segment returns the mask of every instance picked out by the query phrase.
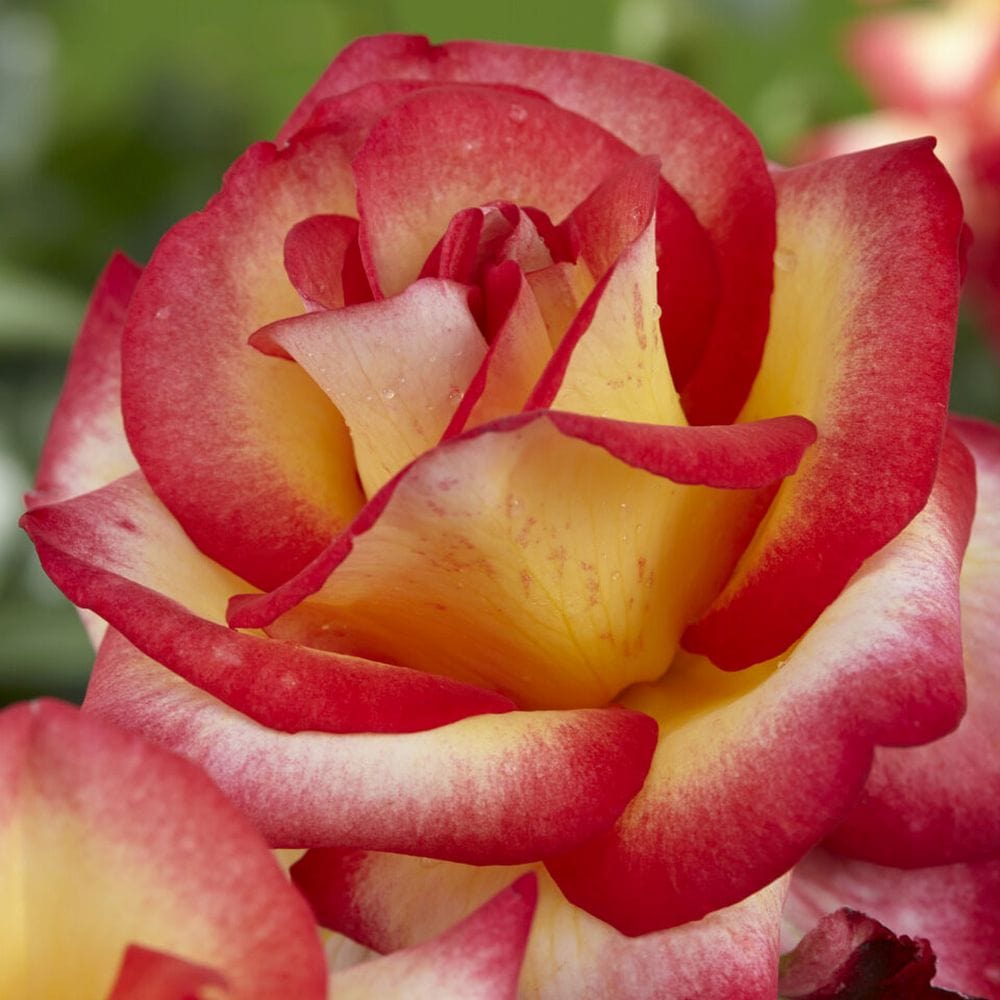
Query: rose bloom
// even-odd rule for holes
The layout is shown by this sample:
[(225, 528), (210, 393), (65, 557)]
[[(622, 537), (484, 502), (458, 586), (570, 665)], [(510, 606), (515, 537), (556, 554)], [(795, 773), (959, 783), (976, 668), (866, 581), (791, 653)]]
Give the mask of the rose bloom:
[(939, 140), (938, 153), (960, 188), (973, 239), (969, 254), (969, 294), (996, 346), (1000, 347), (1000, 6), (993, 0), (942, 0), (922, 8), (885, 11), (860, 19), (848, 36), (847, 57), (874, 99), (877, 111), (825, 127), (807, 139), (799, 153), (802, 158), (827, 157), (926, 134), (934, 134)]
[[(199, 763), (273, 847), (308, 849), (291, 874), (340, 951), (417, 949), (532, 872), (539, 896), (517, 989), (522, 997), (774, 998), (784, 903), (787, 948), (822, 915), (847, 903), (869, 915), (825, 921), (789, 963), (788, 995), (809, 996), (856, 973), (855, 955), (898, 934), (932, 941), (939, 986), (997, 997), (999, 776), (996, 742), (1000, 431), (945, 415), (960, 279), (961, 203), (928, 138), (773, 172), (747, 129), (699, 86), (663, 69), (601, 55), (390, 36), (356, 42), (336, 59), (271, 143), (253, 145), (230, 169), (216, 198), (165, 235), (145, 270), (118, 255), (97, 283), (24, 519), (47, 572), (82, 610), (99, 650), (84, 709)], [(934, 972), (930, 948), (910, 942), (925, 988)]]

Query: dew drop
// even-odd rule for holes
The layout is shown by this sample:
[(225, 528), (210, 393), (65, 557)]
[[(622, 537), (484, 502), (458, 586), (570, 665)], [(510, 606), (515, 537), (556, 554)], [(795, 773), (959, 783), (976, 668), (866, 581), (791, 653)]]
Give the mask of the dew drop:
[(171, 311), (171, 306), (166, 306), (157, 310), (155, 314), (155, 319), (160, 320), (165, 320), (169, 318)]
[(449, 402), (456, 402), (462, 398), (464, 394), (462, 392), (457, 386), (452, 386), (450, 389), (447, 397)]
[(389, 401), (393, 400), (395, 398), (396, 394), (395, 390), (389, 387), (381, 389), (380, 394), (384, 400)]
[(658, 321), (661, 317), (663, 312), (662, 308), (659, 304), (653, 305), (652, 313), (653, 319)]
[(616, 570), (617, 571), (612, 572), (610, 577), (612, 581), (617, 582), (621, 580), (622, 576), (621, 572)]
[(523, 106), (516, 104), (512, 104), (509, 109), (508, 114), (511, 121), (519, 124), (525, 122), (528, 116), (528, 111)]
[(774, 255), (774, 262), (777, 269), (784, 272), (789, 272), (795, 269), (797, 261), (796, 255), (792, 252), (787, 250), (777, 249)]

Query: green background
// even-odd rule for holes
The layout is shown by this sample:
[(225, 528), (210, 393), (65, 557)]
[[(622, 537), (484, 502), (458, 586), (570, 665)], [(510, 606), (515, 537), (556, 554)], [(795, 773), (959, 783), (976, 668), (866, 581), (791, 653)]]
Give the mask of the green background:
[[(90, 286), (111, 252), (117, 248), (144, 262), (168, 225), (197, 208), (214, 192), (227, 165), (253, 140), (270, 137), (296, 101), (341, 47), (359, 34), (393, 31), (425, 32), (435, 40), (472, 37), (608, 51), (660, 62), (696, 78), (752, 125), (771, 157), (782, 160), (810, 127), (866, 109), (866, 97), (841, 60), (844, 28), (865, 8), (842, 0), (608, 0), (585, 3), (556, 0), (479, 4), (425, 0), (386, 0), (382, 2), (179, 0), (171, 4), (142, 4), (129, 0), (34, 0), (30, 3), (0, 3), (0, 697), (1, 702), (45, 692), (79, 699), (92, 656), (74, 612), (48, 582), (15, 525)], [(1000, 417), (1000, 379), (997, 367), (967, 318), (961, 333), (954, 405), (964, 411)]]

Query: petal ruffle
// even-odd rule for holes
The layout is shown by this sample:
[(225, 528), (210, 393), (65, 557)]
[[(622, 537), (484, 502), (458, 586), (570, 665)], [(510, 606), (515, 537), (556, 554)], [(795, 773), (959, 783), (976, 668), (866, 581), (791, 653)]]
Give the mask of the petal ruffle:
[[(657, 1000), (696, 997), (700, 1000), (773, 1000), (776, 991), (779, 917), (786, 884), (784, 879), (731, 907), (683, 927), (631, 939), (567, 902), (543, 869), (538, 868), (539, 899), (520, 982), (521, 1000), (577, 1000), (580, 996), (612, 1000)], [(478, 868), (364, 851), (318, 850), (310, 852), (292, 868), (292, 878), (311, 902), (319, 922), (382, 952), (415, 946), (473, 910), (512, 878), (511, 868)]]
[(102, 1000), (113, 985), (127, 945), (135, 943), (217, 971), (226, 979), (234, 1000), (271, 1000), (279, 996), (322, 998), (325, 984), (323, 956), (308, 909), (290, 887), (260, 837), (198, 769), (118, 729), (60, 703), (44, 701), (13, 707), (0, 715), (0, 884), (4, 884), (4, 904), (0, 911), (0, 937), (5, 943), (0, 969), (0, 993), (5, 997), (68, 997)]
[(98, 488), (135, 469), (136, 463), (126, 439), (121, 412), (121, 342), (126, 310), (141, 272), (139, 267), (122, 254), (115, 254), (97, 282), (69, 363), (65, 383), (45, 441), (34, 490), (25, 498), (28, 508), (65, 499)]
[(264, 357), (247, 346), (249, 334), (271, 321), (303, 312), (302, 302), (284, 271), (284, 240), (292, 225), (319, 213), (354, 214), (355, 200), (349, 165), (335, 137), (314, 131), (280, 152), (267, 143), (253, 146), (227, 173), (222, 192), (202, 211), (180, 222), (162, 239), (137, 288), (129, 312), (122, 347), (123, 409), (128, 439), (149, 482), (200, 549), (257, 586), (274, 587), (310, 560), (356, 511), (362, 502), (345, 425), (327, 398), (298, 367)]
[(772, 322), (760, 372), (741, 419), (797, 412), (815, 422), (819, 439), (796, 476), (785, 483), (713, 610), (686, 632), (684, 645), (730, 670), (779, 655), (814, 622), (864, 560), (897, 535), (923, 505), (932, 485), (945, 421), (959, 288), (958, 250), (963, 210), (954, 185), (932, 153), (932, 140), (917, 140), (777, 173), (779, 242)]
[(270, 594), (238, 599), (229, 615), (236, 627), (265, 627), (282, 638), (439, 673), (511, 694), (525, 707), (599, 707), (635, 680), (658, 678), (672, 658), (680, 630), (717, 592), (757, 522), (778, 478), (793, 471), (812, 433), (798, 417), (735, 427), (689, 428), (629, 423), (555, 411), (531, 411), (471, 430), (422, 456), (375, 496), (354, 525), (300, 575)]
[(1000, 625), (996, 614), (1000, 604), (1000, 429), (981, 421), (953, 419), (951, 426), (975, 458), (977, 477), (976, 513), (961, 575), (962, 626), (968, 708), (957, 730), (938, 741), (918, 747), (877, 749), (871, 773), (859, 800), (841, 827), (827, 841), (838, 852), (883, 864), (912, 867), (984, 860), (1000, 855), (1000, 797), (985, 790), (1000, 789), (1000, 757), (997, 740), (1000, 697)]
[(536, 903), (537, 891), (534, 875), (525, 875), (467, 917), (434, 939), (336, 973), (330, 977), (331, 995), (344, 1000), (369, 1000), (373, 998), (408, 1000), (517, 1000), (519, 976)]
[(76, 605), (95, 610), (145, 652), (196, 685), (264, 725), (285, 731), (413, 731), (440, 725), (476, 712), (505, 711), (513, 706), (499, 695), (420, 672), (297, 646), (231, 630), (223, 624), (227, 600), (247, 585), (198, 551), (154, 495), (138, 472), (91, 494), (28, 513), (22, 522), (35, 542), (44, 568)]
[[(452, 82), (512, 84), (534, 90), (618, 136), (635, 151), (660, 156), (664, 177), (688, 204), (711, 239), (720, 275), (720, 297), (712, 329), (689, 354), (702, 360), (682, 390), (688, 419), (699, 424), (731, 422), (743, 403), (758, 368), (767, 329), (774, 243), (774, 191), (757, 140), (730, 111), (696, 84), (668, 70), (602, 54), (563, 51), (481, 42), (455, 42), (436, 46), (420, 36), (386, 35), (357, 41), (342, 52), (298, 106), (278, 137), (286, 140), (304, 125), (320, 101), (378, 79), (426, 80), (429, 85)], [(566, 170), (565, 158), (558, 158), (558, 174)]]
[(996, 947), (1000, 936), (1000, 910), (995, 903), (1000, 896), (1000, 864), (997, 860), (975, 864), (960, 864), (905, 870), (840, 858), (818, 848), (795, 867), (784, 916), (788, 926), (800, 933), (809, 928), (823, 915), (844, 905), (861, 911), (891, 928), (896, 933), (929, 940), (937, 958), (936, 985), (990, 1000), (1000, 999), (1000, 953)]
[(569, 899), (630, 934), (642, 933), (693, 919), (752, 893), (781, 874), (836, 825), (853, 802), (867, 774), (874, 744), (907, 745), (938, 737), (957, 725), (963, 706), (957, 577), (974, 504), (971, 463), (963, 447), (948, 439), (937, 486), (926, 508), (896, 540), (871, 559), (795, 648), (781, 660), (733, 673), (722, 672), (702, 658), (681, 657), (658, 683), (627, 691), (623, 703), (657, 717), (662, 733), (646, 784), (614, 827), (591, 843), (547, 864)]
[(316, 732), (282, 733), (260, 726), (164, 669), (110, 630), (99, 654), (84, 706), (200, 764), (274, 846), (360, 846), (446, 858), (476, 864), (519, 863), (564, 849), (609, 826), (642, 784), (655, 741), (655, 726), (647, 716), (614, 708), (568, 712), (514, 712), (468, 719), (430, 731), (401, 735), (361, 734), (333, 736)]

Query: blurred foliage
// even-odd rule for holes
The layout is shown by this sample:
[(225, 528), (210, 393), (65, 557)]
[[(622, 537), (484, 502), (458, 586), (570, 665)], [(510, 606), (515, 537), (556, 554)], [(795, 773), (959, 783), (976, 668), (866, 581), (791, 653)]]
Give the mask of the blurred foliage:
[[(289, 0), (270, 2), (176, 0), (173, 4), (137, 4), (127, 0), (0, 0), (0, 528), (0, 702), (43, 692), (79, 698), (92, 656), (74, 612), (47, 581), (26, 541), (13, 526), (34, 465), (90, 284), (115, 247), (145, 261), (169, 224), (200, 206), (216, 190), (226, 167), (250, 141), (271, 136), (295, 102), (340, 48), (358, 34), (416, 30), (434, 38), (473, 37), (609, 51), (661, 62), (702, 82), (750, 124), (774, 159), (781, 159), (809, 127), (865, 109), (865, 95), (840, 62), (840, 35), (859, 7), (845, 0), (600, 0), (585, 5), (572, 0), (476, 4), (447, 0)], [(997, 368), (971, 325), (963, 324), (955, 404), (964, 411), (1000, 416)]]

